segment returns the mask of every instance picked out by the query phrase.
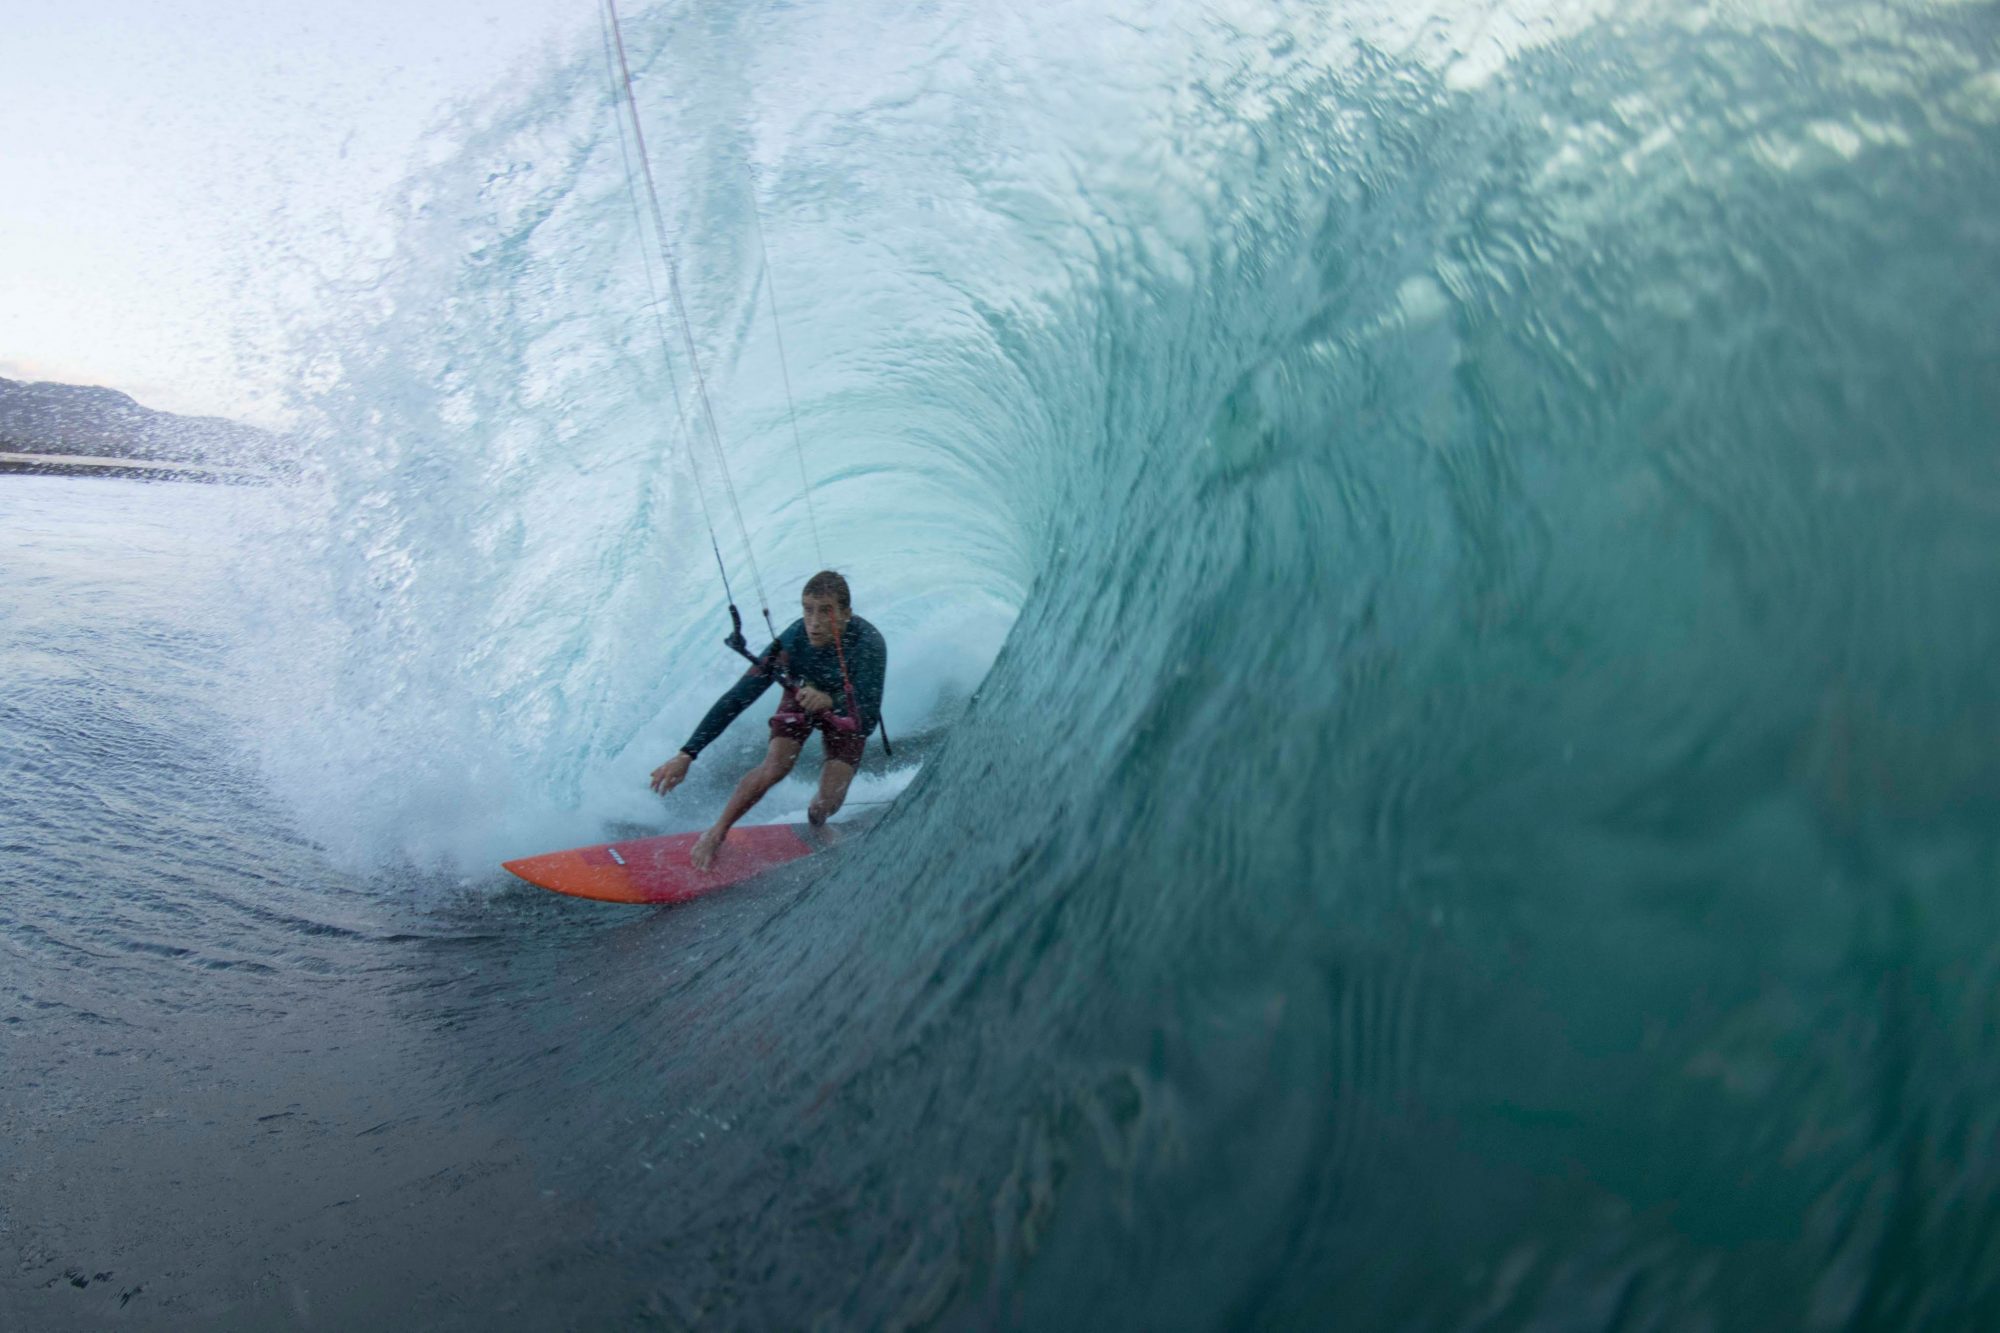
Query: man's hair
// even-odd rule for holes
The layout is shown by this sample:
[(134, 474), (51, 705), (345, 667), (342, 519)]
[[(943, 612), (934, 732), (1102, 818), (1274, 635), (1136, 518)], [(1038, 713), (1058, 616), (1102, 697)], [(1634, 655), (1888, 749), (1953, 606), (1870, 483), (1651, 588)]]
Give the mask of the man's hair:
[(811, 577), (803, 587), (802, 597), (833, 597), (843, 611), (851, 610), (850, 593), (847, 581), (840, 573), (830, 570), (823, 570)]

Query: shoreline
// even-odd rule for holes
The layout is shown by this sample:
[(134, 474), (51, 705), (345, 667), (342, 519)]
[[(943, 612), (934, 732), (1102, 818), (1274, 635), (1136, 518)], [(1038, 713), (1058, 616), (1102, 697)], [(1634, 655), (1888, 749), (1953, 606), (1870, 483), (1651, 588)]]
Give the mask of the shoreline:
[(214, 464), (162, 460), (0, 451), (0, 476), (14, 475), (123, 477), (146, 480), (217, 482), (235, 484), (265, 484), (278, 480), (269, 473), (258, 470)]

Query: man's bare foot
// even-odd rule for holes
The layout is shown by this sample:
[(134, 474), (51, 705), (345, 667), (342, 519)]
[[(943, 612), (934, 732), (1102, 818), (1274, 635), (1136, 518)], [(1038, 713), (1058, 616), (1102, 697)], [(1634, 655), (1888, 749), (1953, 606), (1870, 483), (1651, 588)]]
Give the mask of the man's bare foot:
[(696, 870), (707, 871), (714, 862), (724, 835), (711, 828), (701, 836), (692, 847), (690, 855), (690, 863)]
[(829, 813), (821, 802), (815, 800), (808, 806), (808, 818), (809, 824), (816, 827), (824, 825), (829, 817)]

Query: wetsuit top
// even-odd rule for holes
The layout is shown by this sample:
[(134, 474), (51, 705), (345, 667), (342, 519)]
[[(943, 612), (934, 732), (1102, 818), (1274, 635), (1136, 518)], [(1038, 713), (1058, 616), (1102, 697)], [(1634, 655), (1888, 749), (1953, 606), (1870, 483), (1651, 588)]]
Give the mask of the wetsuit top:
[(776, 675), (765, 664), (777, 657), (791, 674), (830, 696), (836, 713), (850, 712), (842, 677), (840, 651), (844, 653), (860, 714), (860, 734), (865, 737), (877, 726), (886, 673), (886, 644), (880, 633), (860, 616), (850, 616), (842, 633), (839, 652), (832, 643), (822, 650), (811, 645), (802, 619), (792, 622), (739, 680), (715, 702), (681, 751), (695, 757), (769, 687)]

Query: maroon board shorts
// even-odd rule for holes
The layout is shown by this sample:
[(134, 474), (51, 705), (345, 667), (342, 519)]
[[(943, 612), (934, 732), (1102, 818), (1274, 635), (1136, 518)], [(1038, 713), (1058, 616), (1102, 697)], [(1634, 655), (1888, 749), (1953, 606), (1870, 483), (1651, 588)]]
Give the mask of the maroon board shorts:
[(768, 721), (772, 738), (783, 738), (805, 742), (816, 728), (821, 733), (825, 757), (858, 768), (865, 748), (866, 736), (858, 730), (846, 731), (832, 725), (834, 711), (829, 709), (815, 714), (804, 713), (793, 693), (787, 690), (778, 710)]

